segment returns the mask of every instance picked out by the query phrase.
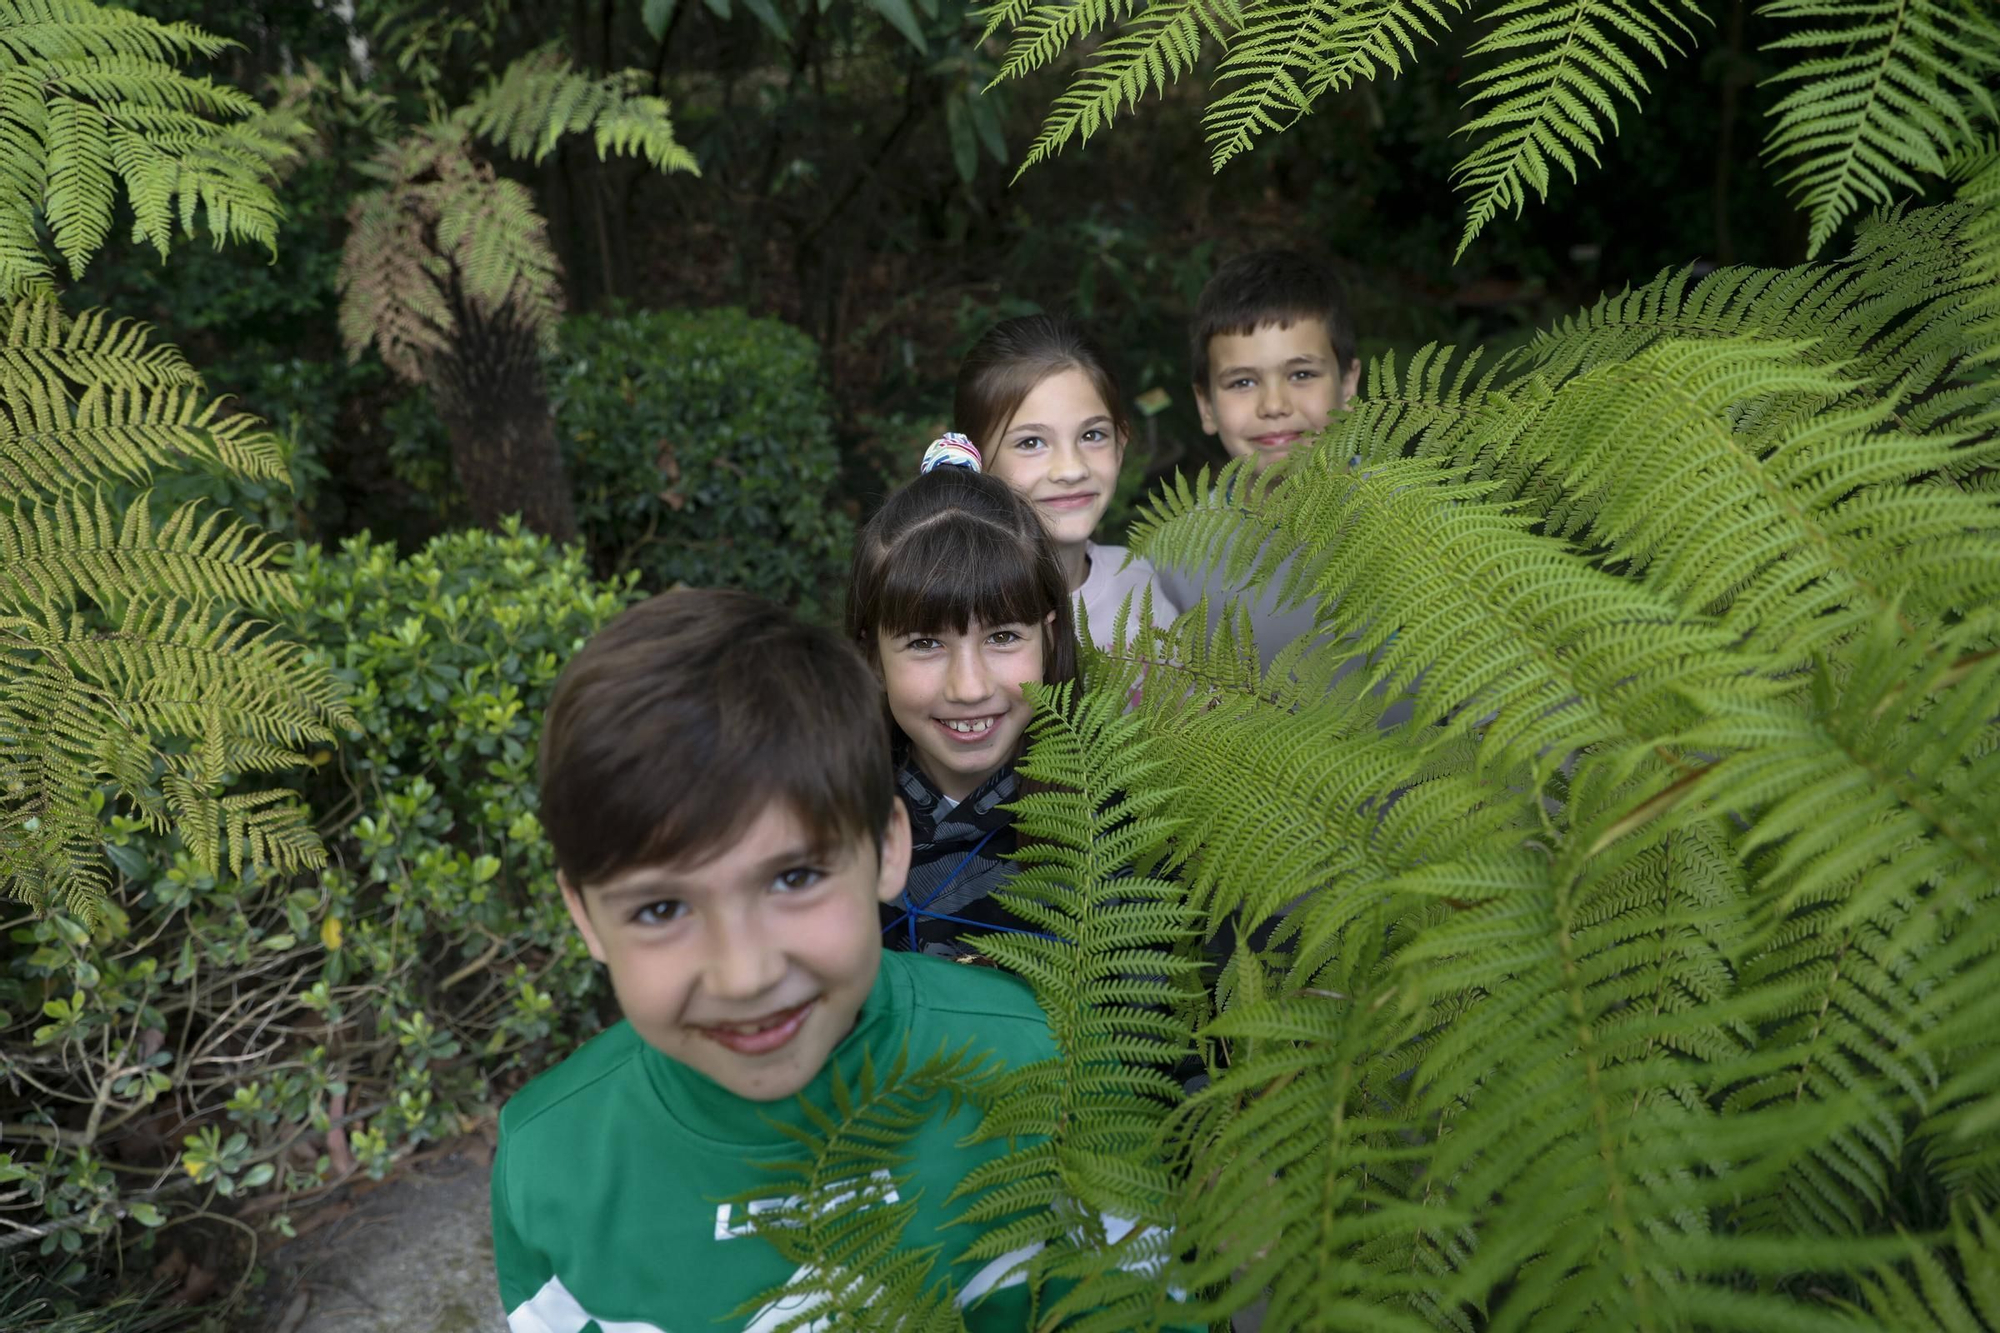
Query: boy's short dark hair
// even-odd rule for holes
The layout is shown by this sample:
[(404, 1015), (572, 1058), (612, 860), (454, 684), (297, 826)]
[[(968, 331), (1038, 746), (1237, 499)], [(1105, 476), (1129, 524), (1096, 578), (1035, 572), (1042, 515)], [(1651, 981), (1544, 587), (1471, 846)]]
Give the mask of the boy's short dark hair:
[(1354, 329), (1344, 292), (1330, 269), (1297, 251), (1268, 249), (1242, 255), (1223, 264), (1202, 288), (1190, 328), (1190, 361), (1193, 385), (1204, 394), (1209, 390), (1209, 345), (1214, 336), (1246, 336), (1265, 324), (1288, 325), (1306, 319), (1323, 320), (1340, 374), (1353, 364), (1357, 355)]
[(567, 882), (577, 891), (635, 867), (704, 861), (719, 851), (775, 799), (786, 800), (814, 839), (828, 849), (865, 834), (881, 842), (893, 800), (890, 751), (876, 702), (880, 687), (857, 647), (834, 632), (802, 623), (782, 607), (743, 592), (686, 589), (661, 594), (631, 607), (592, 637), (561, 673), (546, 715), (539, 758), (541, 820)]

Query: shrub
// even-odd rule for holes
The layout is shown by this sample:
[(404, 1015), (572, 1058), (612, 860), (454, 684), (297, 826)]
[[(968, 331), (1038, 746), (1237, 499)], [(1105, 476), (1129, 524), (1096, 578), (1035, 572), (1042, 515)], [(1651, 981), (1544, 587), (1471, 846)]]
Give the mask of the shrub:
[(745, 588), (823, 616), (833, 609), (851, 538), (851, 522), (827, 503), (839, 473), (830, 402), (820, 381), (817, 349), (805, 335), (781, 323), (725, 309), (577, 317), (563, 326), (561, 360), (554, 372), (557, 420), (576, 491), (578, 519), (601, 572), (637, 570), (647, 585), (662, 589), (677, 583)]
[(593, 582), (580, 556), (513, 527), (441, 537), (407, 560), (362, 536), (333, 553), (306, 547), (292, 572), (302, 606), (291, 628), (348, 684), (359, 729), (339, 751), (321, 750), (309, 793), (332, 859), (326, 870), (293, 876), (207, 874), (181, 844), (114, 816), (106, 848), (123, 877), (95, 923), (58, 912), (18, 923), (0, 950), (0, 1121), (8, 1122), (0, 1163), (0, 1220), (34, 1229), (40, 1252), (81, 1254), (128, 1217), (150, 1227), (214, 1194), (244, 1200), (253, 1215), (282, 1214), (288, 1200), (358, 1169), (377, 1174), (418, 1142), (463, 1132), (495, 1097), (495, 1084), (536, 1069), (602, 1023), (598, 982), (554, 892), (552, 857), (535, 816), (534, 733), (561, 662), (630, 599), (631, 581)]

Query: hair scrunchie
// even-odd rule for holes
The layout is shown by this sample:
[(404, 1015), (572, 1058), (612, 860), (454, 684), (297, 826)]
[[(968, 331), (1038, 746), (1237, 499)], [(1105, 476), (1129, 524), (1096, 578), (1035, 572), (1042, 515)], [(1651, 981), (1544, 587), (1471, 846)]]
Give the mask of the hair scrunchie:
[(977, 473), (983, 470), (980, 452), (967, 436), (957, 432), (948, 432), (931, 443), (924, 453), (920, 467), (920, 476), (940, 467), (956, 467)]

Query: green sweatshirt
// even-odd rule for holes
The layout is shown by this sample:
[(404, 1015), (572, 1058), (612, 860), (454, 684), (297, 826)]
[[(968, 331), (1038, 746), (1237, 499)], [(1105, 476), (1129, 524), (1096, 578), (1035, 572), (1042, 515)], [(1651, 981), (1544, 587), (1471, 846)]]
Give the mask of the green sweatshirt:
[[(783, 1284), (793, 1271), (768, 1242), (750, 1234), (742, 1210), (721, 1201), (774, 1179), (757, 1164), (798, 1160), (802, 1149), (768, 1122), (806, 1123), (796, 1100), (748, 1102), (654, 1050), (621, 1022), (513, 1096), (503, 1110), (492, 1188), (495, 1263), (511, 1333), (697, 1333), (774, 1328), (794, 1311), (765, 1310), (746, 1321), (716, 1322), (744, 1302)], [(972, 1044), (1017, 1067), (1055, 1053), (1044, 1018), (1027, 986), (1003, 972), (885, 951), (878, 977), (853, 1030), (803, 1096), (829, 1107), (832, 1063), (852, 1082), (868, 1050), (883, 1069), (907, 1043), (913, 1062)], [(933, 1118), (910, 1143), (912, 1178), (902, 1194), (920, 1201), (903, 1241), (911, 1247), (942, 1243), (945, 1256), (959, 1255), (979, 1234), (971, 1227), (938, 1228), (951, 1214), (944, 1202), (969, 1170), (1005, 1150), (1002, 1144), (959, 1145), (977, 1123), (977, 1112), (967, 1107), (949, 1119)], [(986, 1264), (957, 1260), (948, 1275), (961, 1303), (992, 1290), (965, 1312), (972, 1330), (1021, 1330), (1026, 1319), (1026, 1289), (1017, 1274), (997, 1283), (1018, 1255)]]

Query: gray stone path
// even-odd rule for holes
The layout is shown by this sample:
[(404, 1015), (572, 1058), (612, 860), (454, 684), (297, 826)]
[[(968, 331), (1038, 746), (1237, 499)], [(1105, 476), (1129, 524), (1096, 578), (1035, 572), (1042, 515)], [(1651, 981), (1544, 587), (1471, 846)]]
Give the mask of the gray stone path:
[(260, 1333), (507, 1333), (493, 1277), (487, 1165), (475, 1151), (456, 1153), (402, 1172), (396, 1178), (349, 1200), (320, 1205), (332, 1217), (313, 1223), (313, 1209), (302, 1209), (293, 1220), (313, 1228), (269, 1254), (262, 1307), (246, 1326)]

